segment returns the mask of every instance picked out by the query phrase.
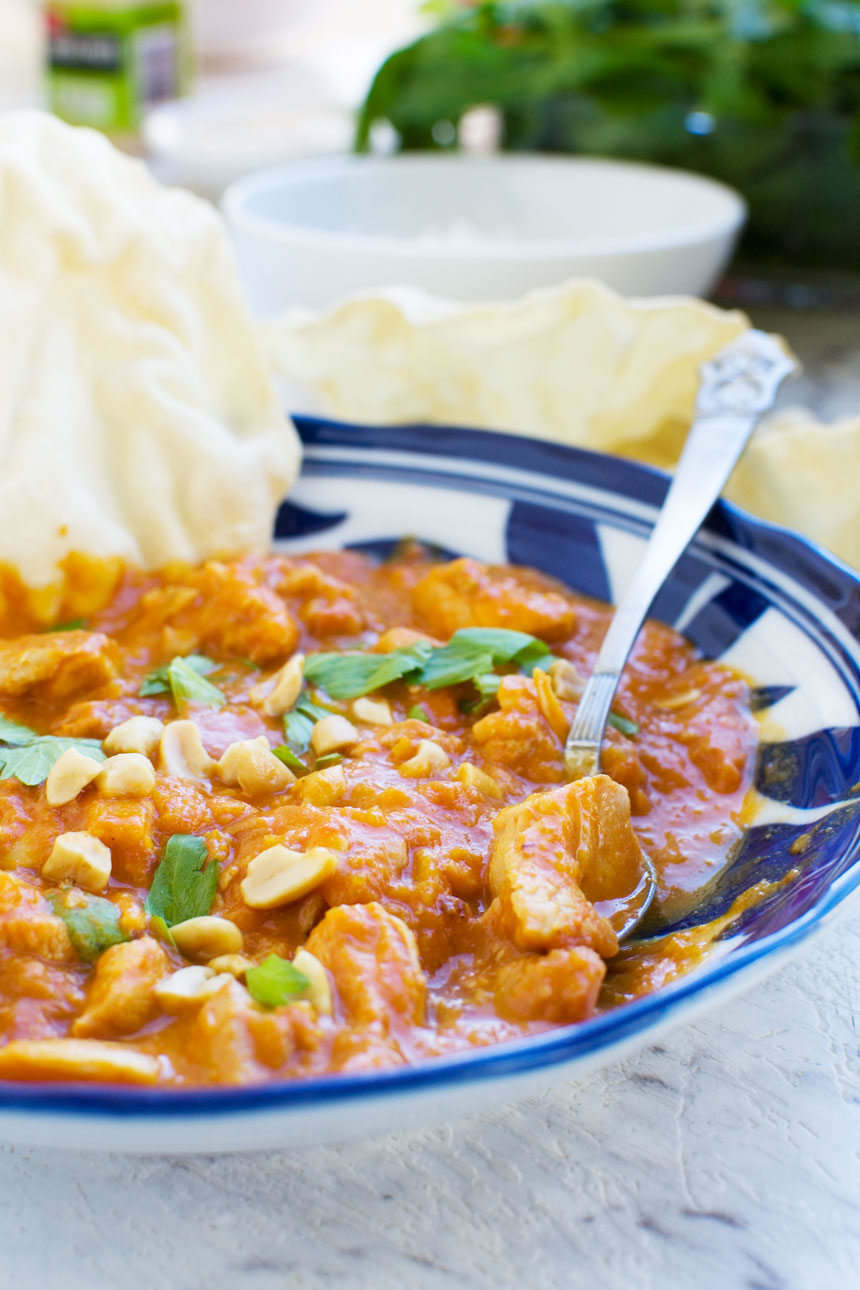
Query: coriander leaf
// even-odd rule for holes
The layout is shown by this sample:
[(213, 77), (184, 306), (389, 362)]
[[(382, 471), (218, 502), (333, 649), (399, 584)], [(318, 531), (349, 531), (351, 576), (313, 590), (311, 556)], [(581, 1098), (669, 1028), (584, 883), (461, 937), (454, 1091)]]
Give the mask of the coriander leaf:
[(606, 721), (622, 733), (628, 736), (635, 736), (639, 731), (639, 725), (635, 722), (628, 719), (612, 711)]
[(206, 675), (218, 669), (219, 664), (205, 656), (196, 654), (191, 654), (186, 656), (174, 658), (171, 662), (150, 672), (143, 680), (139, 693), (142, 698), (169, 692), (171, 688), (170, 669), (173, 664), (180, 662), (201, 676)]
[(34, 786), (44, 782), (54, 765), (68, 748), (74, 748), (97, 761), (103, 761), (105, 757), (99, 740), (71, 737), (41, 735), (0, 715), (0, 745), (12, 745), (0, 747), (0, 778), (16, 778), (25, 785)]
[(166, 665), (149, 673), (143, 680), (138, 692), (141, 697), (148, 697), (169, 692), (168, 669)]
[(150, 930), (158, 936), (170, 946), (176, 948), (174, 939), (166, 922), (160, 915), (152, 915), (150, 918)]
[(320, 770), (339, 764), (344, 759), (340, 753), (332, 752), (316, 759), (315, 765), (315, 769)]
[(419, 705), (413, 705), (406, 714), (406, 719), (411, 720), (418, 720), (430, 724), (430, 719), (427, 713), (423, 707)]
[(382, 688), (398, 679), (418, 671), (432, 651), (432, 646), (425, 642), (418, 643), (382, 654), (370, 653), (322, 653), (309, 655), (304, 664), (304, 675), (306, 679), (322, 687), (333, 699), (352, 699)]
[(168, 666), (168, 679), (175, 703), (179, 707), (192, 703), (197, 703), (207, 707), (222, 707), (226, 701), (222, 692), (202, 675), (199, 670), (183, 658), (175, 658)]
[(477, 646), (492, 654), (497, 663), (510, 661), (537, 645), (543, 655), (548, 652), (544, 643), (530, 634), (509, 629), (485, 627), (471, 627), (458, 629), (450, 638), (449, 645), (461, 648)]
[(494, 666), (506, 663), (517, 663), (531, 670), (537, 660), (547, 659), (549, 655), (545, 644), (534, 636), (509, 629), (476, 627), (461, 629), (454, 633), (447, 645), (432, 652), (419, 677), (419, 682), (431, 690), (472, 679), (476, 676), (490, 672)]
[(461, 700), (458, 705), (460, 711), (464, 714), (478, 716), (483, 714), (490, 708), (492, 701), (497, 695), (501, 679), (494, 671), (473, 677), (473, 683), (478, 692), (478, 697), (470, 700)]
[(313, 702), (303, 695), (284, 718), (285, 743), (296, 756), (303, 756), (309, 748), (313, 728), (317, 720), (330, 715), (330, 711)]
[(420, 674), (419, 683), (430, 690), (442, 688), (469, 681), (476, 675), (484, 674), (492, 670), (494, 663), (493, 655), (483, 647), (466, 642), (455, 645), (453, 637), (448, 646), (435, 651)]
[(4, 716), (0, 715), (0, 742), (13, 745), (25, 745), (33, 742), (39, 738), (38, 734), (27, 727), (14, 722)]
[(72, 944), (82, 961), (90, 963), (96, 960), (103, 951), (112, 945), (127, 941), (129, 937), (120, 929), (120, 911), (111, 901), (100, 897), (88, 897), (85, 905), (69, 905), (66, 897), (59, 895), (52, 900), (54, 911), (64, 921)]
[(207, 849), (203, 839), (194, 835), (175, 834), (167, 842), (162, 859), (156, 870), (145, 908), (148, 915), (162, 918), (168, 927), (194, 917), (206, 916), (210, 913), (217, 887), (218, 867), (214, 859), (207, 864)]
[(309, 979), (290, 962), (272, 952), (260, 965), (247, 970), (245, 980), (249, 992), (257, 1002), (268, 1007), (277, 1007), (301, 996), (310, 986)]
[(286, 745), (280, 745), (272, 750), (275, 756), (292, 771), (295, 775), (300, 777), (309, 773), (309, 767)]
[(547, 672), (556, 660), (554, 656), (548, 651), (544, 642), (536, 639), (534, 644), (525, 648), (515, 656), (515, 660), (523, 670), (531, 674), (536, 667)]

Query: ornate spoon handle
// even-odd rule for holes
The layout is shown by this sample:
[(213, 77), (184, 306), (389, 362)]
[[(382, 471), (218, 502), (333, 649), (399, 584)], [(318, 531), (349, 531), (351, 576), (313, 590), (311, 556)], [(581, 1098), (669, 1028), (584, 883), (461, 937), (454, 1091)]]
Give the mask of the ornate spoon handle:
[(795, 364), (775, 338), (756, 330), (749, 330), (703, 365), (694, 418), (666, 498), (640, 564), (614, 614), (600, 650), (592, 676), (587, 682), (565, 747), (565, 762), (571, 780), (598, 772), (603, 733), (622, 670), (653, 600), (720, 494), (761, 415), (771, 406), (781, 381), (794, 370)]

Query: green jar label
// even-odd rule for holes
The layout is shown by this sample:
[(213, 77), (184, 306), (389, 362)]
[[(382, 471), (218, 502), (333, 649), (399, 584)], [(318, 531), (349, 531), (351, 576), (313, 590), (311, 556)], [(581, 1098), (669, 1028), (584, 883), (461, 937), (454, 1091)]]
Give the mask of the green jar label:
[(167, 2), (124, 7), (97, 8), (56, 2), (46, 8), (46, 52), (49, 107), (54, 113), (73, 124), (91, 126), (107, 132), (136, 131), (144, 112), (155, 103), (181, 95), (187, 87), (188, 57), (182, 4)]

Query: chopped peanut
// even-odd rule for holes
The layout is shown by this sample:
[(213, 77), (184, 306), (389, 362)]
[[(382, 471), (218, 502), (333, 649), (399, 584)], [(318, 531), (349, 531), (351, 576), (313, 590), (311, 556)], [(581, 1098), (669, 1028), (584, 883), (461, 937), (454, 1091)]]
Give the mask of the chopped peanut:
[(583, 688), (585, 683), (574, 664), (566, 659), (556, 659), (549, 669), (549, 674), (556, 696), (561, 700), (577, 702), (581, 696)]
[(311, 736), (311, 745), (316, 756), (320, 757), (349, 747), (358, 741), (358, 733), (352, 723), (342, 716), (333, 714), (316, 721)]
[(295, 776), (289, 768), (275, 756), (264, 734), (254, 739), (238, 741), (228, 747), (217, 764), (216, 771), (221, 781), (233, 785), (238, 784), (244, 792), (250, 795), (280, 791), (295, 781)]
[(105, 890), (111, 874), (111, 851), (100, 840), (85, 832), (70, 832), (60, 835), (56, 840), (50, 855), (42, 867), (42, 876), (57, 883), (68, 881), (89, 891), (98, 892)]
[(300, 799), (315, 806), (322, 807), (332, 805), (342, 797), (346, 790), (346, 779), (343, 766), (337, 765), (304, 776), (298, 781), (297, 790)]
[(368, 697), (361, 697), (354, 700), (351, 706), (352, 714), (357, 721), (372, 725), (391, 725), (393, 721), (390, 705), (385, 699), (372, 699)]
[(171, 927), (170, 931), (177, 949), (186, 957), (206, 962), (221, 955), (238, 953), (242, 949), (243, 940), (241, 931), (231, 920), (213, 915), (205, 915), (186, 920)]
[(281, 844), (276, 844), (257, 855), (249, 864), (246, 876), (240, 887), (243, 900), (252, 908), (267, 909), (291, 902), (307, 894), (333, 873), (337, 863), (337, 855), (326, 847), (314, 847), (305, 852), (294, 851)]
[(456, 773), (456, 778), (468, 786), (496, 799), (502, 799), (504, 793), (497, 781), (490, 775), (473, 764), (465, 761), (459, 767)]
[(306, 996), (319, 1014), (331, 1017), (333, 1010), (331, 987), (327, 970), (319, 960), (310, 952), (302, 948), (295, 953), (292, 964), (307, 977), (310, 984)]
[(155, 784), (155, 773), (151, 762), (144, 754), (130, 752), (117, 754), (108, 758), (102, 765), (96, 780), (97, 789), (109, 796), (131, 796), (144, 797), (150, 794)]
[(410, 778), (424, 778), (450, 765), (450, 758), (443, 748), (432, 740), (421, 740), (414, 755), (400, 765), (398, 769), (400, 774)]
[(125, 753), (140, 753), (150, 758), (156, 754), (165, 726), (158, 718), (143, 716), (134, 716), (112, 729), (103, 741), (103, 749), (110, 755)]
[(52, 806), (64, 805), (78, 796), (81, 791), (95, 779), (102, 769), (102, 763), (84, 754), (75, 748), (68, 748), (60, 757), (51, 769), (46, 781), (46, 796), (48, 804)]
[(217, 956), (209, 961), (208, 966), (213, 971), (220, 974), (227, 973), (238, 979), (244, 976), (248, 969), (254, 966), (253, 960), (242, 954), (232, 953)]
[(211, 776), (214, 772), (216, 764), (203, 747), (200, 731), (193, 721), (185, 719), (172, 722), (166, 726), (160, 741), (160, 759), (162, 768), (169, 774), (180, 778), (200, 780)]
[(171, 1014), (177, 1014), (188, 1009), (198, 1006), (207, 1000), (227, 983), (234, 979), (230, 973), (217, 973), (210, 966), (194, 965), (176, 971), (155, 986), (154, 993), (163, 1010)]
[(301, 692), (303, 681), (304, 654), (296, 654), (270, 679), (254, 687), (249, 696), (252, 703), (261, 708), (265, 715), (272, 717), (280, 717), (293, 708)]
[(0, 1048), (0, 1078), (15, 1079), (58, 1079), (155, 1083), (159, 1074), (159, 1061), (124, 1044), (91, 1039), (56, 1038), (36, 1040), (16, 1039)]

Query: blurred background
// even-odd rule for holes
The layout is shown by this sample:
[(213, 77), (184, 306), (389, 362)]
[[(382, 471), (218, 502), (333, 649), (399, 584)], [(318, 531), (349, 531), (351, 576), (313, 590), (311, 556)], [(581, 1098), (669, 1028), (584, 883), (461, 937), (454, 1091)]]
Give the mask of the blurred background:
[(683, 168), (720, 179), (742, 193), (750, 212), (740, 249), (742, 273), (730, 280), (729, 291), (766, 300), (770, 292), (801, 304), (806, 291), (856, 300), (860, 255), (860, 3), (852, 0), (429, 0), (138, 0), (134, 5), (119, 0), (0, 0), (0, 108), (42, 103), (71, 121), (101, 127), (123, 147), (145, 156), (164, 180), (186, 184), (216, 201), (233, 178), (273, 162), (362, 151), (512, 151), (623, 158)]

